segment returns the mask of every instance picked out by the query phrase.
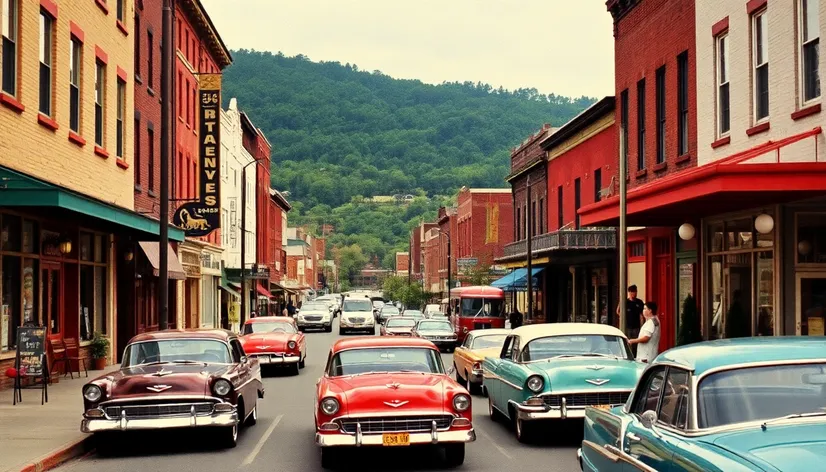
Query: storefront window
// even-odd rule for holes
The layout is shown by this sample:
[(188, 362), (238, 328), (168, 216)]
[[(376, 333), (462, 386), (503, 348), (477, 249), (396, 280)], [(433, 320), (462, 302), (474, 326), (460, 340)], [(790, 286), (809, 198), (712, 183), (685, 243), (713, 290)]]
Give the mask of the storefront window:
[(722, 256), (712, 256), (708, 258), (709, 264), (709, 290), (711, 305), (711, 320), (708, 331), (708, 336), (710, 340), (718, 339), (722, 337), (723, 320), (723, 306), (724, 302), (723, 291), (723, 263)]
[(86, 341), (91, 340), (95, 333), (107, 334), (107, 309), (106, 305), (107, 289), (107, 268), (104, 264), (106, 259), (105, 255), (107, 247), (105, 236), (97, 234), (80, 233), (80, 260), (89, 262), (80, 264), (80, 339)]
[[(4, 351), (16, 348), (16, 328), (21, 325), (21, 259), (14, 256), (2, 256), (2, 305), (0, 305), (0, 316), (2, 319), (2, 326), (0, 326), (0, 350)], [(4, 225), (3, 233), (5, 242), (5, 227)]]
[(824, 321), (826, 321), (826, 279), (822, 278), (802, 278), (800, 281), (801, 335), (823, 336), (825, 334), (824, 329)]
[(826, 263), (826, 214), (820, 213), (797, 213), (797, 263)]
[(33, 253), (38, 252), (38, 248), (36, 242), (39, 241), (39, 227), (37, 223), (31, 220), (24, 220), (23, 223), (22, 248), (22, 252), (27, 253)]
[(726, 237), (726, 250), (750, 249), (754, 247), (753, 234), (754, 228), (753, 221), (750, 217), (725, 223)]
[(708, 252), (719, 252), (723, 250), (723, 223), (716, 223), (708, 226)]
[(756, 276), (757, 298), (758, 307), (757, 314), (757, 336), (772, 336), (774, 333), (774, 268), (773, 251), (761, 251), (756, 254)]
[(18, 216), (4, 214), (2, 217), (2, 228), (0, 236), (2, 237), (0, 248), (4, 251), (21, 252), (22, 219)]
[(92, 261), (93, 251), (93, 235), (88, 233), (81, 233), (79, 243), (79, 252), (81, 261)]

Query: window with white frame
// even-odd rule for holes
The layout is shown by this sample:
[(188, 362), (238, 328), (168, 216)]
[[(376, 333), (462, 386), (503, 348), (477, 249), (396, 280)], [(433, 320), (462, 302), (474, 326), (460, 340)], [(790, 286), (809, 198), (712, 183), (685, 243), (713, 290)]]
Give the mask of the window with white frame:
[(799, 14), (800, 18), (800, 44), (802, 95), (804, 103), (820, 97), (819, 58), (819, 0), (800, 0)]
[(54, 18), (44, 11), (40, 12), (39, 59), (39, 112), (46, 116), (52, 116), (52, 110), (53, 48), (53, 36)]
[(1, 91), (11, 96), (17, 96), (18, 53), (18, 23), (19, 19), (18, 8), (18, 0), (2, 0), (0, 29), (2, 33), (2, 69)]
[(717, 76), (717, 109), (718, 135), (724, 135), (729, 133), (730, 127), (730, 95), (729, 72), (729, 42), (728, 34), (723, 34), (717, 38), (716, 42)]
[(104, 147), (104, 112), (105, 90), (105, 79), (106, 65), (98, 61), (96, 62), (95, 77), (95, 144), (100, 147)]
[(767, 16), (766, 9), (752, 16), (752, 33), (753, 67), (754, 118), (756, 122), (763, 121), (769, 117), (769, 73), (768, 50), (768, 31)]
[(82, 43), (73, 37), (70, 41), (69, 82), (70, 80), (69, 109), (69, 114), (70, 130), (76, 133), (80, 134), (80, 122), (81, 110), (80, 91), (81, 77), (82, 55)]

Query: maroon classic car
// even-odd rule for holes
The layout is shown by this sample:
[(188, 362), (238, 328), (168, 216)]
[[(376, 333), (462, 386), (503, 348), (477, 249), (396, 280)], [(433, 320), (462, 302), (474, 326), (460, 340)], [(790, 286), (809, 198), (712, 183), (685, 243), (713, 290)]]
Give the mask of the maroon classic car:
[(112, 433), (101, 436), (111, 440), (115, 432), (172, 428), (213, 427), (224, 447), (236, 446), (239, 425), (254, 425), (257, 420), (257, 401), (264, 393), (259, 364), (245, 354), (237, 335), (225, 330), (205, 329), (201, 330), (173, 330), (142, 334), (133, 338), (125, 349), (121, 369), (96, 378), (83, 387), (84, 409), (81, 431), (88, 433)]

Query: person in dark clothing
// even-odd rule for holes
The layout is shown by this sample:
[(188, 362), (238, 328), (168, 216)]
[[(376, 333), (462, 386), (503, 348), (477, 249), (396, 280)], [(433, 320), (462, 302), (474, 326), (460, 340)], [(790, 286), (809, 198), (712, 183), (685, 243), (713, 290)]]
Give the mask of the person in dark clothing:
[[(645, 306), (643, 301), (636, 297), (638, 290), (636, 285), (629, 286), (627, 291), (628, 297), (626, 304), (625, 326), (627, 335), (629, 339), (636, 339), (639, 335), (640, 329), (643, 322), (643, 311)], [(619, 305), (617, 311), (617, 315), (620, 316)], [(634, 350), (637, 346), (633, 346)]]
[(523, 322), (523, 316), (516, 307), (510, 315), (510, 322), (511, 330), (522, 326)]
[(288, 316), (294, 316), (296, 311), (296, 309), (292, 302), (292, 300), (291, 299), (287, 305)]

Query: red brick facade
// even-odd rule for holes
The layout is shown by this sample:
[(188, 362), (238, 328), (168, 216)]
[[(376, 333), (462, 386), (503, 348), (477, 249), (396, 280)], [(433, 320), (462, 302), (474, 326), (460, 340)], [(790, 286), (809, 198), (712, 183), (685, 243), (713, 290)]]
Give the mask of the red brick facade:
[[(438, 263), (438, 271), (440, 283), (440, 288), (445, 288), (450, 274), (448, 272), (448, 258), (450, 261), (450, 271), (455, 282), (457, 271), (457, 253), (458, 221), (455, 209), (449, 209), (441, 207), (438, 213), (438, 226), (442, 235), (438, 239), (438, 252), (439, 256)], [(448, 251), (448, 239), (450, 239), (450, 251)]]
[(395, 255), (395, 270), (397, 274), (402, 273), (408, 273), (410, 266), (410, 254), (403, 252), (397, 252)]
[[(608, 2), (608, 7), (615, 19), (615, 64), (616, 108), (615, 113), (617, 126), (622, 128), (623, 102), (623, 91), (627, 92), (628, 152), (629, 190), (658, 178), (680, 171), (697, 164), (696, 91), (695, 0), (637, 0), (620, 2), (612, 0)], [(688, 153), (680, 155), (678, 151), (678, 56), (685, 52), (688, 56)], [(657, 69), (665, 67), (665, 161), (657, 165)], [(638, 170), (639, 143), (638, 134), (638, 84), (645, 78), (645, 160), (644, 170)], [(617, 173), (615, 168), (612, 176)]]
[(456, 252), (456, 258), (476, 258), (480, 266), (488, 266), (493, 264), (494, 259), (503, 256), (503, 246), (513, 241), (513, 198), (510, 189), (471, 189), (463, 188), (458, 195), (458, 232)]

